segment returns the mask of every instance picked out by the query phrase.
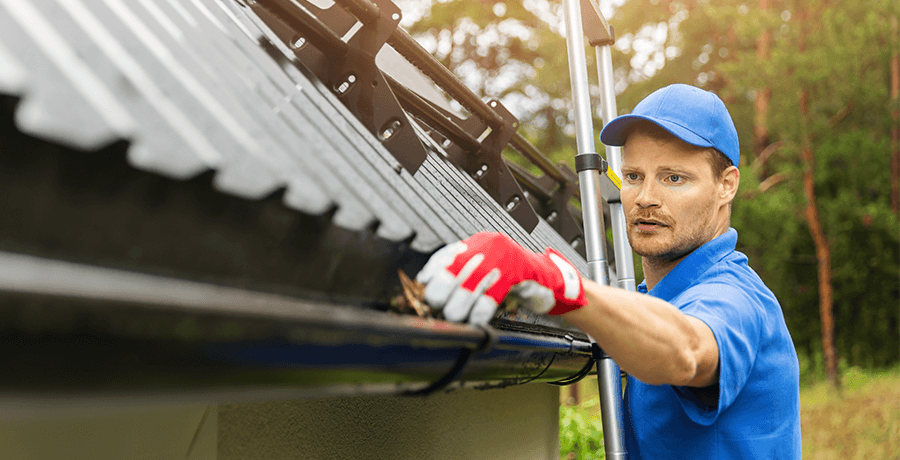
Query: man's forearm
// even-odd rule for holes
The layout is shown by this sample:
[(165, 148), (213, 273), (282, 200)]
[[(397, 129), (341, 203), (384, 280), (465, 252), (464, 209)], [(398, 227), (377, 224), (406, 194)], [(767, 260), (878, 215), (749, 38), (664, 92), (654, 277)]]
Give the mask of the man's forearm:
[(589, 280), (583, 280), (588, 302), (586, 306), (563, 315), (571, 323), (593, 337), (604, 350), (627, 372), (645, 383), (702, 386), (714, 383), (717, 376), (718, 352), (714, 336), (706, 324), (695, 318), (683, 314), (673, 305), (654, 297), (596, 284)]

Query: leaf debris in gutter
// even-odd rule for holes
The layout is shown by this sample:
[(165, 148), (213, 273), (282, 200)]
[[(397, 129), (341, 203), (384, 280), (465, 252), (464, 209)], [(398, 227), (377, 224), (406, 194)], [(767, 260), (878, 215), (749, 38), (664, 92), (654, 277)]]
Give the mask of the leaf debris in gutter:
[[(402, 269), (397, 269), (398, 275), (402, 288), (402, 292), (391, 299), (390, 306), (391, 311), (403, 314), (410, 314), (414, 311), (419, 317), (439, 319), (444, 319), (441, 311), (430, 307), (425, 300), (425, 285), (410, 278)], [(500, 305), (495, 315), (505, 312), (508, 320), (515, 320), (520, 306), (521, 300), (509, 295)]]

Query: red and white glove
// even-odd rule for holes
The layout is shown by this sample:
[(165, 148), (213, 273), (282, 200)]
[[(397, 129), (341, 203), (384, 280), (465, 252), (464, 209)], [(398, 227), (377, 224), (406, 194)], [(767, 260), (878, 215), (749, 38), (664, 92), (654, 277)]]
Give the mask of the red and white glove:
[(575, 267), (558, 252), (548, 248), (544, 254), (536, 254), (520, 246), (507, 236), (497, 233), (480, 232), (465, 240), (448, 245), (435, 253), (416, 277), (417, 281), (425, 284), (425, 300), (434, 309), (443, 309), (445, 319), (450, 321), (484, 325), (488, 323), (499, 305), (507, 295), (514, 295), (522, 299), (524, 307), (536, 313), (555, 315), (565, 313), (584, 306), (586, 301), (581, 278)]

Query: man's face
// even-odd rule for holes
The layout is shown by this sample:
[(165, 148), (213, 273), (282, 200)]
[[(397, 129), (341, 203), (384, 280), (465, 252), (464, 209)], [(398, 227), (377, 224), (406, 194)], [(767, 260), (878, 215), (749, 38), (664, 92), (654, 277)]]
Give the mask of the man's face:
[(627, 137), (623, 154), (621, 198), (626, 216), (628, 237), (634, 251), (643, 257), (664, 262), (676, 261), (712, 239), (727, 227), (727, 217), (722, 220), (721, 184), (714, 178), (707, 152), (673, 138), (669, 140), (661, 140), (637, 131)]

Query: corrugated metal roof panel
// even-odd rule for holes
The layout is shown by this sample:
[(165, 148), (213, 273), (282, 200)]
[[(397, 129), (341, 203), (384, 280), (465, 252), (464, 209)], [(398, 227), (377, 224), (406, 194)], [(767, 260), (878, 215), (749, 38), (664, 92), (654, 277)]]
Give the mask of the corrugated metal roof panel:
[(0, 69), (0, 93), (5, 94), (23, 94), (26, 90), (28, 77), (28, 73), (25, 68), (5, 45), (0, 40), (0, 61), (3, 65)]
[(481, 230), (502, 231), (536, 252), (549, 245), (560, 249), (584, 272), (587, 265), (550, 226), (543, 222), (529, 235), (470, 177), (445, 161), (441, 149), (421, 133), (431, 152), (417, 174), (411, 176), (328, 89), (292, 63), (292, 55), (248, 8), (229, 0), (179, 2), (168, 0), (85, 0), (23, 1), (0, 0), (0, 58), (11, 64), (0, 70), (0, 92), (21, 98), (15, 117), (20, 131), (82, 150), (93, 150), (117, 140), (130, 141), (129, 160), (137, 168), (182, 180), (213, 169), (216, 189), (254, 200), (284, 189), (283, 204), (312, 216), (330, 213), (334, 224), (352, 231), (375, 230), (377, 236), (392, 241), (408, 241), (413, 250), (425, 253)]
[(29, 2), (4, 2), (0, 14), (0, 36), (12, 49), (13, 54), (25, 68), (30, 82), (28, 96), (18, 110), (16, 121), (22, 131), (87, 150), (93, 150), (119, 139), (131, 136), (136, 127), (135, 121), (93, 71), (70, 45), (69, 41)]

